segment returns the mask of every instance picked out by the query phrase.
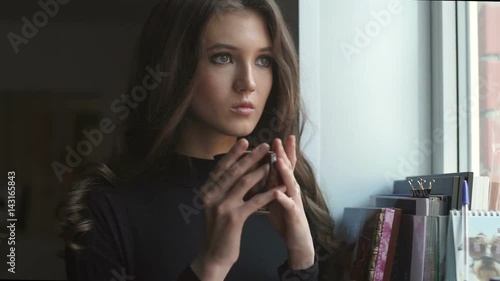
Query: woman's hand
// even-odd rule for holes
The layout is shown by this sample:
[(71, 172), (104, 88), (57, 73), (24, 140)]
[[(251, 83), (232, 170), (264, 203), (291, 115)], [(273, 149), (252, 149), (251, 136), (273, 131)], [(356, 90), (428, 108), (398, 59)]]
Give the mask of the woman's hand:
[(274, 193), (279, 190), (284, 191), (285, 187), (277, 187), (256, 195), (246, 202), (242, 199), (250, 189), (268, 175), (269, 165), (264, 165), (252, 171), (248, 172), (269, 150), (269, 145), (261, 144), (248, 155), (240, 159), (244, 152), (248, 147), (248, 140), (242, 139), (236, 143), (228, 153), (218, 163), (201, 189), (203, 199), (205, 220), (203, 245), (199, 254), (193, 262), (191, 267), (201, 280), (223, 280), (229, 270), (239, 257), (241, 237), (244, 223), (249, 216), (263, 206), (274, 200)]
[(282, 236), (286, 243), (288, 251), (288, 260), (290, 268), (294, 270), (305, 269), (313, 265), (315, 253), (312, 237), (302, 202), (300, 187), (295, 178), (294, 174), (294, 170), (296, 162), (296, 145), (295, 136), (291, 135), (287, 139), (284, 147), (280, 139), (275, 139), (272, 144), (277, 157), (276, 165), (287, 191), (273, 191), (276, 199), (270, 206), (268, 217), (275, 230)]

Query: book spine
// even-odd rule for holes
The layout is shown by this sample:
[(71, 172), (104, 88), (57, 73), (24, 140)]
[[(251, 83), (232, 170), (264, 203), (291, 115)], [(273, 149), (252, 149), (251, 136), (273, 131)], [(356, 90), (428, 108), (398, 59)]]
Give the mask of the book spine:
[(368, 263), (368, 276), (367, 280), (372, 281), (374, 281), (376, 268), (376, 263), (378, 255), (380, 248), (380, 243), (384, 221), (384, 218), (388, 209), (384, 208), (380, 213), (377, 219), (376, 227), (374, 233), (374, 237), (372, 241), (371, 250)]
[(437, 248), (438, 252), (437, 257), (438, 259), (436, 263), (437, 265), (437, 280), (445, 280), (446, 268), (446, 255), (448, 239), (447, 234), (448, 220), (448, 216), (438, 216), (438, 229), (437, 240), (438, 238)]
[(399, 230), (397, 238), (395, 253), (391, 276), (391, 281), (410, 281), (411, 273), (411, 262), (413, 243), (413, 215), (408, 215), (402, 214), (401, 216)]
[(394, 263), (394, 259), (396, 254), (396, 247), (399, 233), (402, 210), (400, 209), (394, 209), (394, 214), (392, 222), (392, 226), (387, 254), (383, 281), (390, 281), (391, 279), (392, 271)]
[(425, 218), (426, 230), (425, 237), (426, 235), (425, 251), (423, 263), (424, 263), (424, 280), (436, 280), (437, 274), (437, 256), (438, 250), (437, 252), (438, 226), (438, 216), (429, 216)]
[(394, 218), (394, 209), (386, 209), (385, 214), (383, 221), (382, 226), (380, 241), (376, 261), (374, 276), (373, 281), (383, 281), (384, 279), (385, 268), (387, 260), (387, 256), (389, 248), (389, 245), (391, 237), (392, 229)]
[(424, 266), (426, 251), (427, 235), (426, 237), (427, 229), (427, 216), (413, 216), (412, 220), (413, 222), (413, 228), (412, 251), (410, 277), (410, 281), (424, 281)]

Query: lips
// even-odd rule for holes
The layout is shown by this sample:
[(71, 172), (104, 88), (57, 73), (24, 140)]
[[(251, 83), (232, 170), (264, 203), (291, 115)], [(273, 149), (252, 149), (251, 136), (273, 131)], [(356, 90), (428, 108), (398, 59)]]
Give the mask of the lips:
[(254, 104), (248, 101), (246, 101), (241, 103), (240, 103), (232, 107), (233, 108), (246, 108), (255, 109), (254, 105), (252, 105)]
[(254, 113), (255, 112), (255, 108), (253, 104), (251, 102), (247, 101), (245, 102), (243, 102), (236, 105), (231, 108), (231, 111), (237, 114), (245, 116), (248, 116)]

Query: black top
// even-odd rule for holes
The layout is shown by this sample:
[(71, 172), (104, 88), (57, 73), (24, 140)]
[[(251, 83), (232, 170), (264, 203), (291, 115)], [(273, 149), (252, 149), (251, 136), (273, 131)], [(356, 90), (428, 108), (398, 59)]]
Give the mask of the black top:
[[(131, 184), (115, 188), (107, 186), (91, 191), (88, 196), (88, 212), (94, 222), (92, 230), (79, 239), (88, 249), (78, 255), (66, 248), (66, 271), (69, 280), (117, 281), (126, 280), (163, 280), (198, 280), (189, 266), (201, 248), (204, 214), (197, 191), (215, 165), (215, 160), (198, 159), (174, 154), (175, 164), (164, 170), (161, 175), (140, 183)], [(301, 271), (292, 271), (288, 268), (286, 246), (283, 240), (273, 229), (267, 218), (261, 215), (251, 215), (246, 221), (243, 229), (239, 259), (230, 270), (225, 280), (251, 281), (280, 280), (318, 280), (318, 260), (311, 268)]]

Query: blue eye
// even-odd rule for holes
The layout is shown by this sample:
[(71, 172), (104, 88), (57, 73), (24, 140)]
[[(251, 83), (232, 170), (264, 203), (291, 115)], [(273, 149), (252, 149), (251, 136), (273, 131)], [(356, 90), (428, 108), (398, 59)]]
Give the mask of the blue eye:
[(211, 57), (211, 61), (217, 64), (226, 64), (231, 62), (231, 58), (230, 54), (224, 53), (220, 53), (222, 54), (216, 54)]

